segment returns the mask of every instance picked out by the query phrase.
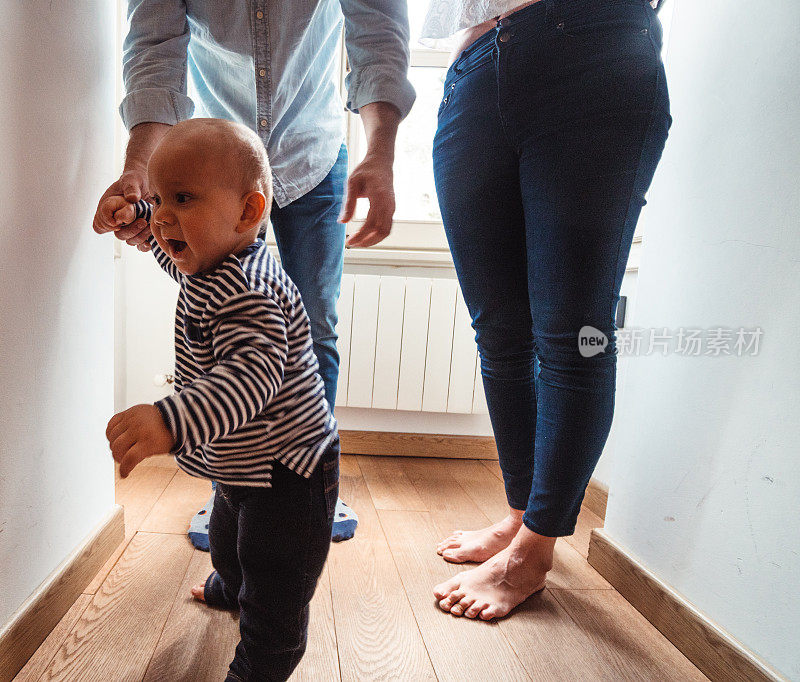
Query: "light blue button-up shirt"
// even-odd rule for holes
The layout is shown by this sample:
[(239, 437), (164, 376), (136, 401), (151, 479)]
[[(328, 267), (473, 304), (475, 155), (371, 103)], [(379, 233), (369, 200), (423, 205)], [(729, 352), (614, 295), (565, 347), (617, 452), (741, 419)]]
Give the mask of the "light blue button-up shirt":
[(407, 77), (409, 59), (407, 6), (405, 0), (128, 0), (129, 32), (124, 43), (123, 72), (126, 93), (119, 110), (128, 129), (146, 121), (173, 124), (193, 116), (223, 118), (240, 122), (255, 130), (265, 142), (273, 172), (275, 202), (282, 207), (305, 194), (323, 180), (336, 160), (344, 135), (344, 113), (337, 85), (337, 46), (344, 14), (346, 47), (351, 70), (346, 79), (348, 108), (356, 113), (361, 106), (378, 101), (392, 103), (405, 117), (414, 102), (415, 93)]

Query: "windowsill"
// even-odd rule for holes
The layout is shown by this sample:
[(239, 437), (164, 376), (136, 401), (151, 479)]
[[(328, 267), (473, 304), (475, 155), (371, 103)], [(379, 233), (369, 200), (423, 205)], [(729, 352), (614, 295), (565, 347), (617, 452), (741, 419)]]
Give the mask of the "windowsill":
[[(368, 248), (358, 248), (346, 249), (344, 256), (344, 265), (359, 265), (407, 267), (454, 268), (453, 261), (448, 249), (428, 249), (394, 248), (383, 247), (379, 245)], [(626, 272), (638, 272), (639, 266), (639, 258), (642, 240), (642, 236), (634, 236), (630, 257), (626, 267)], [(268, 244), (273, 255), (280, 260), (274, 240), (268, 240)]]
[[(392, 249), (387, 248), (373, 247), (369, 248), (354, 248), (345, 250), (344, 259), (344, 265), (361, 265), (407, 267), (454, 268), (453, 262), (449, 251), (435, 250)], [(280, 261), (277, 247), (274, 242), (268, 241), (271, 253)]]

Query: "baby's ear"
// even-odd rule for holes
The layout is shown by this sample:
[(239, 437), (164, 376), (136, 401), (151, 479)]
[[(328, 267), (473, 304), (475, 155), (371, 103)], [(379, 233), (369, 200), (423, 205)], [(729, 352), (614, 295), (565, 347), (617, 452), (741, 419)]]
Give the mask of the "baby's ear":
[(266, 208), (266, 199), (263, 193), (259, 191), (252, 191), (245, 195), (242, 213), (236, 229), (237, 233), (245, 233), (261, 224)]

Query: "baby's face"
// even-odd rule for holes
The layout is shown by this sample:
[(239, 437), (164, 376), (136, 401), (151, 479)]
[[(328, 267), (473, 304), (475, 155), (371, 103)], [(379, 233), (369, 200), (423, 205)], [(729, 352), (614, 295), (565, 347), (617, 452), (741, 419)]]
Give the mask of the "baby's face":
[(150, 194), (155, 204), (151, 227), (155, 240), (183, 274), (190, 275), (212, 270), (231, 253), (236, 253), (253, 241), (253, 235), (237, 232), (243, 208), (243, 195), (238, 181), (239, 175), (231, 166), (230, 156), (222, 153), (212, 145), (204, 145), (195, 138), (191, 140), (166, 141), (159, 146), (151, 158), (148, 170)]

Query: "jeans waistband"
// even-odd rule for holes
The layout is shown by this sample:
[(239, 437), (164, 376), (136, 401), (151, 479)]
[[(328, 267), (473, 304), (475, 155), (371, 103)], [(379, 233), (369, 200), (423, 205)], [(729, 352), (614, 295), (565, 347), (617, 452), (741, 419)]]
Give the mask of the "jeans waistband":
[(508, 29), (517, 28), (529, 23), (539, 23), (543, 28), (547, 21), (564, 12), (576, 12), (611, 5), (637, 5), (650, 7), (649, 0), (541, 0), (525, 7), (498, 21), (496, 28), (489, 30), (464, 49), (450, 68), (447, 81), (452, 80), (461, 73), (470, 70), (486, 61), (495, 49), (500, 34)]
[(450, 67), (450, 71), (457, 74), (467, 70), (480, 63), (491, 54), (495, 45), (496, 30), (491, 29), (464, 49), (456, 60)]
[(650, 5), (650, 0), (541, 0), (511, 14), (498, 22), (498, 28), (503, 29), (541, 18), (547, 18), (564, 11), (574, 11), (598, 8), (609, 5)]

